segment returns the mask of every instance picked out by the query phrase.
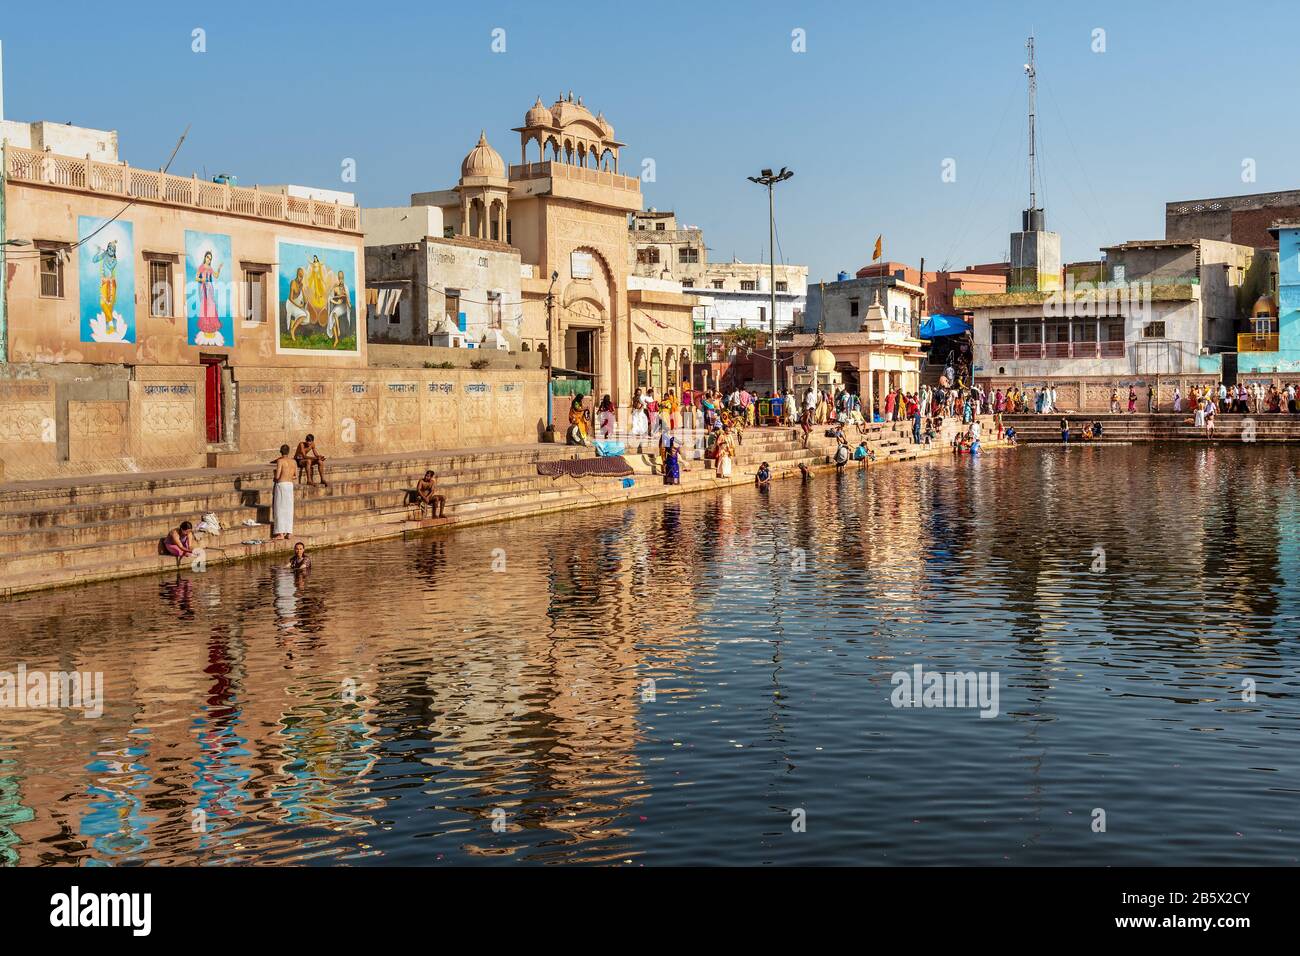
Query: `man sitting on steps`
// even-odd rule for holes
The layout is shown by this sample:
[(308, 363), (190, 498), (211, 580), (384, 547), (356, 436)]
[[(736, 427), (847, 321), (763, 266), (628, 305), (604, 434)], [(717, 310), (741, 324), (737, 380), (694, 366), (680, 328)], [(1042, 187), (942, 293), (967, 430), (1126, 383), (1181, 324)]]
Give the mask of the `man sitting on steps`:
[(433, 518), (445, 517), (445, 496), (437, 493), (435, 471), (427, 470), (424, 476), (417, 484), (415, 493), (421, 504), (432, 508)]
[(298, 466), (300, 479), (305, 470), (308, 484), (315, 484), (312, 475), (313, 464), (322, 486), (328, 486), (323, 469), (323, 463), (327, 459), (316, 450), (314, 435), (308, 434), (303, 441), (299, 442), (294, 456)]

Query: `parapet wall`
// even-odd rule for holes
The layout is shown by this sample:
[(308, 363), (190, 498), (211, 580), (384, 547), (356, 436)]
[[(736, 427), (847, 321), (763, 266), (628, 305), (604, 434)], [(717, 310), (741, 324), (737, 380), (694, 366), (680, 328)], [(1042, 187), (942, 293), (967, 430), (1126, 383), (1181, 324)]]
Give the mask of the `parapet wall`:
[(324, 455), (350, 456), (536, 442), (545, 423), (546, 376), (539, 369), (311, 368), (233, 368), (227, 388), (226, 441), (211, 446), (207, 441), (207, 397), (202, 366), (132, 366), (62, 364), (0, 365), (0, 478), (7, 481), (194, 468), (267, 461), (284, 442), (291, 445), (311, 431)]

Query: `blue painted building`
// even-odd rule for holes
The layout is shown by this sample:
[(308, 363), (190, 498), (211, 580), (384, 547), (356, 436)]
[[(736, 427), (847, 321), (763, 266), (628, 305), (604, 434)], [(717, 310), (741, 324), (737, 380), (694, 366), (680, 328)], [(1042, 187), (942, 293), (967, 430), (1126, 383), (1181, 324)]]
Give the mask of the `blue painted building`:
[(1300, 373), (1300, 219), (1276, 220), (1269, 230), (1279, 241), (1278, 295), (1278, 340), (1277, 351), (1244, 351), (1238, 353), (1238, 375), (1266, 373)]

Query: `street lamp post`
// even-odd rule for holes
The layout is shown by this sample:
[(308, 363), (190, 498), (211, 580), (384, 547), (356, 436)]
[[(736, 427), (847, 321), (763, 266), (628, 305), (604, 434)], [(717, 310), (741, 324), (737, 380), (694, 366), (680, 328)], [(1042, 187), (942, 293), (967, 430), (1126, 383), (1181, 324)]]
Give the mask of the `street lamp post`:
[(775, 244), (773, 193), (773, 186), (792, 177), (794, 172), (783, 166), (776, 174), (770, 169), (763, 169), (758, 177), (747, 177), (750, 181), (767, 187), (769, 195), (769, 248), (770, 270), (769, 286), (770, 298), (770, 339), (772, 378), (772, 392), (774, 397), (779, 391), (778, 382), (778, 365), (776, 335)]
[(559, 277), (558, 271), (552, 271), (550, 284), (545, 299), (545, 304), (547, 312), (547, 424), (543, 437), (544, 441), (553, 443), (557, 440), (554, 422), (553, 407), (553, 378), (554, 356), (553, 316), (554, 298), (553, 292), (554, 286)]

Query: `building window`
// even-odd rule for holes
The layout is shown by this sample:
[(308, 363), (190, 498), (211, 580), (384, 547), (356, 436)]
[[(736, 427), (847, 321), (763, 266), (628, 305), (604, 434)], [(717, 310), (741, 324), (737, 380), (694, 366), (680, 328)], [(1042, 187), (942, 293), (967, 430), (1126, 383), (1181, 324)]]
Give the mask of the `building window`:
[(679, 247), (678, 254), (679, 263), (686, 264), (695, 264), (699, 262), (699, 250), (694, 247)]
[(489, 291), (487, 294), (490, 327), (494, 329), (501, 329), (503, 325), (502, 302), (502, 295), (500, 291)]
[(658, 246), (650, 246), (637, 248), (637, 260), (638, 264), (657, 264), (660, 260), (660, 254)]
[(741, 291), (756, 291), (756, 284), (755, 280), (741, 280), (740, 285)]
[(719, 279), (714, 279), (716, 280), (712, 280), (712, 288), (719, 290), (723, 289), (723, 280)]
[(775, 284), (775, 291), (784, 293), (788, 291), (788, 283), (785, 281), (777, 281)]
[(683, 288), (694, 288), (694, 280), (688, 279), (682, 281)]
[(150, 259), (149, 264), (150, 296), (150, 315), (157, 317), (169, 317), (173, 316), (172, 305), (172, 268), (169, 262)]
[(665, 224), (662, 222), (657, 222), (656, 225), (656, 231), (665, 231)]
[(401, 324), (401, 304), (400, 300), (389, 315), (388, 324), (391, 326), (396, 326)]
[(265, 323), (267, 320), (266, 273), (253, 270), (245, 270), (245, 302), (244, 321), (250, 323)]
[(464, 331), (460, 316), (460, 294), (458, 289), (446, 289), (445, 294), (445, 317), (447, 325), (446, 332), (459, 331)]
[(850, 311), (850, 317), (859, 317), (859, 300), (856, 298), (852, 298), (849, 303)]
[(1162, 320), (1156, 322), (1148, 322), (1143, 327), (1143, 338), (1165, 338), (1165, 324)]
[(64, 294), (63, 279), (63, 263), (61, 251), (57, 249), (42, 249), (40, 253), (40, 297), (63, 298)]
[(766, 307), (759, 306), (759, 328), (767, 328), (767, 311)]
[(512, 220), (506, 219), (506, 244), (512, 244)]

